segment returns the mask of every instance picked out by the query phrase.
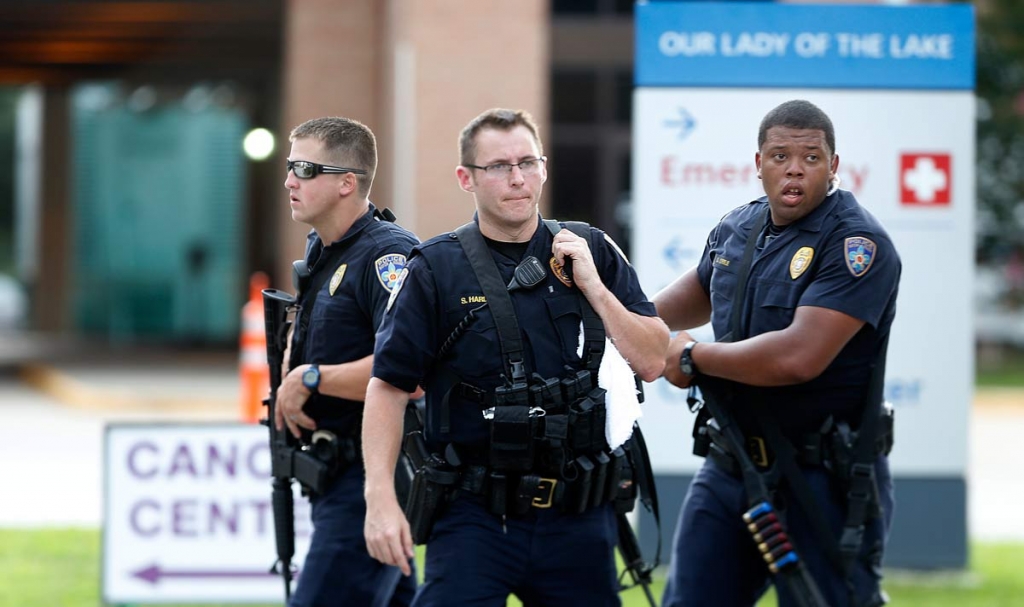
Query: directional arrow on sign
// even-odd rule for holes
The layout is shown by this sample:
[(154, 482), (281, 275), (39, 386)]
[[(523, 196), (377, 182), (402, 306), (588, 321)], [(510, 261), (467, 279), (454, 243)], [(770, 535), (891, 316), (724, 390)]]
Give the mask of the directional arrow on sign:
[(132, 573), (132, 576), (154, 585), (158, 583), (164, 578), (180, 578), (203, 579), (226, 578), (258, 578), (280, 575), (272, 571), (216, 570), (195, 570), (162, 568), (159, 564), (153, 564)]

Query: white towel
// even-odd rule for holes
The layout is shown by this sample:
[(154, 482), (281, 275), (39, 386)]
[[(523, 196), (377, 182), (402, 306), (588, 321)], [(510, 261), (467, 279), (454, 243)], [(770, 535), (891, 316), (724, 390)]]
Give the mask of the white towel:
[[(620, 446), (630, 438), (635, 423), (643, 414), (638, 400), (634, 375), (628, 364), (611, 341), (606, 336), (605, 349), (598, 372), (598, 385), (607, 391), (606, 398), (606, 425), (605, 430), (606, 440), (611, 451)], [(582, 322), (578, 342), (577, 355), (582, 356), (584, 338)]]

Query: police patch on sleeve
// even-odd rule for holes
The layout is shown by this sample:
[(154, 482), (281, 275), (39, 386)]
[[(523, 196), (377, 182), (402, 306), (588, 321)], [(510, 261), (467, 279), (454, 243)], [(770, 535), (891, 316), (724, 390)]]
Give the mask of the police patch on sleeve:
[(386, 305), (385, 312), (389, 312), (400, 291), (409, 272), (408, 268), (403, 268), (397, 279), (394, 287), (392, 290)]
[(844, 245), (846, 263), (849, 270), (855, 277), (859, 277), (867, 273), (874, 260), (876, 251), (876, 244), (870, 239), (859, 236), (846, 238)]
[(378, 278), (386, 290), (393, 293), (400, 275), (406, 264), (406, 257), (401, 254), (389, 254), (378, 258), (375, 262), (375, 267)]

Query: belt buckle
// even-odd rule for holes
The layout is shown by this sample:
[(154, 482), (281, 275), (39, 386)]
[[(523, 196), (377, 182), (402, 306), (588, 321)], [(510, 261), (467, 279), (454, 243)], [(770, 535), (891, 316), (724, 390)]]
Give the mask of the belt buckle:
[(747, 449), (753, 463), (760, 467), (769, 467), (769, 462), (768, 455), (765, 442), (763, 438), (759, 436), (750, 436), (747, 440)]
[(552, 506), (555, 490), (558, 480), (549, 478), (540, 478), (537, 488), (538, 492), (544, 492), (544, 494), (538, 495), (533, 498), (530, 506), (541, 509), (546, 509)]

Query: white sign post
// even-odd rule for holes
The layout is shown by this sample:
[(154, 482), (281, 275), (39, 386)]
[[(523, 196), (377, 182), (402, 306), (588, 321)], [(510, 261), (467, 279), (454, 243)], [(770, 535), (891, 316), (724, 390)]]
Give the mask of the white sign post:
[[(710, 231), (727, 211), (764, 195), (754, 164), (759, 122), (768, 111), (788, 99), (806, 99), (822, 108), (834, 122), (841, 183), (887, 228), (904, 263), (887, 364), (886, 398), (897, 406), (896, 446), (891, 459), (894, 475), (930, 481), (952, 481), (958, 486), (953, 516), (963, 517), (967, 423), (973, 388), (974, 155), (973, 12), (967, 5), (935, 7), (817, 6), (735, 3), (657, 3), (637, 5), (637, 87), (634, 99), (634, 250), (632, 254), (645, 292), (654, 294), (698, 262)], [(685, 408), (685, 394), (662, 381), (649, 388), (643, 423), (656, 473), (675, 475), (693, 474), (702, 461), (691, 455), (693, 415)], [(697, 339), (714, 339), (709, 326), (694, 332)], [(944, 533), (963, 539), (964, 529), (945, 526)]]
[[(276, 559), (271, 495), (268, 431), (260, 426), (233, 424), (187, 425), (116, 425), (107, 426), (105, 438), (102, 596), (106, 604), (177, 602), (283, 602), (284, 586), (280, 576), (269, 572)], [(307, 500), (295, 495), (296, 555), (292, 563), (301, 570), (311, 531)]]

